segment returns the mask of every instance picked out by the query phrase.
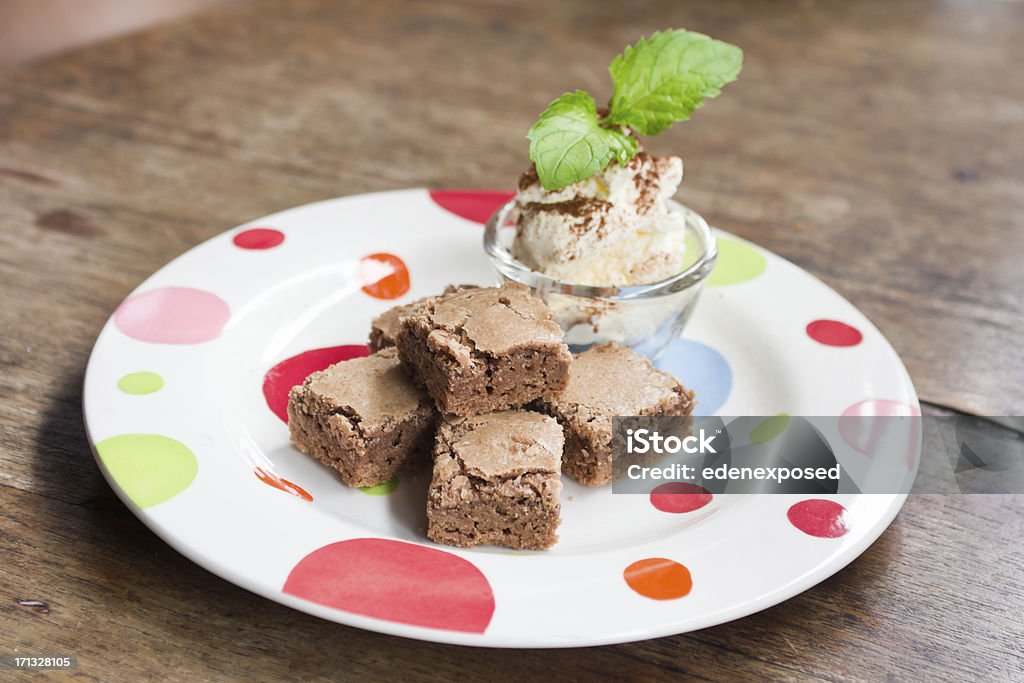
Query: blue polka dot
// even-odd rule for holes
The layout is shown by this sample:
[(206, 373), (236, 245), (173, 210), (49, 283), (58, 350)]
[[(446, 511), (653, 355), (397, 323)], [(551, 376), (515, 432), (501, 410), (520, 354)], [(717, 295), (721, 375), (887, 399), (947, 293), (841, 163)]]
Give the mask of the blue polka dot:
[(687, 340), (678, 340), (666, 349), (655, 365), (677, 376), (687, 388), (695, 392), (698, 403), (693, 414), (700, 416), (715, 415), (728, 399), (732, 388), (732, 373), (729, 364), (723, 355), (709, 346), (698, 342)]

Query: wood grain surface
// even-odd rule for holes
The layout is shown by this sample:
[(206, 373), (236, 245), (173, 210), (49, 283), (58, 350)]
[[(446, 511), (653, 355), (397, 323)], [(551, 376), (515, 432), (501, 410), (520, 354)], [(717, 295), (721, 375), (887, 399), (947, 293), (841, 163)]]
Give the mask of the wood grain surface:
[[(713, 221), (796, 262), (841, 292), (882, 328), (908, 366), (923, 401), (977, 414), (1010, 415), (1024, 411), (1024, 275), (1024, 78), (1024, 6), (1019, 2), (655, 2), (320, 2), (250, 2), (0, 73), (0, 533), (0, 654), (76, 653), (83, 680), (178, 679), (421, 680), (509, 678), (779, 680), (1020, 680), (1024, 675), (1024, 500), (1019, 496), (912, 496), (891, 529), (849, 567), (806, 593), (755, 616), (695, 633), (629, 645), (562, 651), (497, 651), (436, 645), (373, 634), (322, 621), (252, 595), (198, 568), (151, 534), (114, 496), (94, 465), (80, 416), (82, 375), (94, 338), (119, 301), (154, 270), (200, 241), (259, 215), (326, 197), (403, 187), (511, 187), (526, 158), (525, 131), (548, 101), (568, 88), (585, 88), (602, 100), (611, 92), (605, 65), (624, 44), (659, 27), (687, 26), (743, 46), (747, 63), (739, 81), (692, 119), (652, 142), (653, 151), (683, 154), (688, 172), (679, 197)], [(20, 599), (43, 600), (49, 612), (19, 605)]]

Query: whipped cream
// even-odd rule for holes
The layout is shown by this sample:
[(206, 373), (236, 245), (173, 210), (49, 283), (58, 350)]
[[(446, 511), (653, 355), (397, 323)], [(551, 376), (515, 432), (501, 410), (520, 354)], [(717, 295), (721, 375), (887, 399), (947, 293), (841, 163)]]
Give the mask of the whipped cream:
[(512, 246), (512, 255), (532, 269), (564, 282), (583, 285), (616, 286), (654, 283), (681, 271), (685, 249), (685, 223), (682, 214), (668, 209), (667, 200), (675, 194), (683, 175), (682, 160), (677, 157), (654, 157), (641, 151), (623, 167), (614, 162), (603, 171), (585, 180), (556, 191), (545, 191), (532, 168), (522, 175), (516, 200), (519, 213), (516, 236)]

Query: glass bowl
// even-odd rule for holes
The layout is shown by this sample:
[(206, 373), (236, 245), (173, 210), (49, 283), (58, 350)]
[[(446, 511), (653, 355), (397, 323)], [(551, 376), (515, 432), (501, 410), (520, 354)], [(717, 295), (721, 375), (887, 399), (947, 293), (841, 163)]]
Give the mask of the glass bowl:
[(514, 200), (509, 200), (492, 215), (485, 228), (484, 247), (502, 281), (514, 281), (528, 286), (550, 306), (573, 352), (580, 352), (593, 345), (609, 341), (622, 343), (651, 358), (657, 358), (680, 334), (693, 312), (706, 279), (715, 265), (717, 250), (714, 235), (705, 220), (694, 211), (674, 201), (669, 202), (669, 209), (684, 214), (686, 250), (682, 269), (674, 276), (651, 284), (603, 287), (566, 283), (532, 270), (512, 256), (511, 248), (516, 232), (517, 209)]

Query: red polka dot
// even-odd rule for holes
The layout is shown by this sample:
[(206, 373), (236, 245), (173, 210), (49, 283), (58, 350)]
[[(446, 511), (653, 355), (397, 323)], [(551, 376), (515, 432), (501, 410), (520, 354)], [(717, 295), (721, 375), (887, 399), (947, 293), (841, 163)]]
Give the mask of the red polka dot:
[(308, 502), (313, 502), (313, 497), (307, 491), (295, 484), (273, 473), (258, 467), (254, 469), (254, 474), (264, 483), (274, 488), (296, 496)]
[(470, 562), (453, 554), (432, 548), (393, 540), (364, 538), (333, 543), (310, 553), (292, 569), (283, 587), (283, 592), (318, 604), (356, 614), (410, 625), (455, 631), (483, 633), (491, 621), (495, 606), (492, 588), (483, 573)]
[(642, 596), (658, 600), (676, 599), (686, 596), (692, 590), (692, 577), (687, 567), (675, 561), (664, 558), (647, 558), (633, 563), (624, 570), (623, 576), (629, 587)]
[(271, 411), (287, 424), (287, 413), (288, 393), (295, 386), (302, 383), (311, 373), (324, 369), (335, 363), (350, 359), (369, 355), (369, 349), (364, 345), (344, 345), (310, 350), (289, 358), (278, 363), (265, 374), (263, 385), (263, 391), (266, 402)]
[(694, 511), (708, 505), (714, 496), (705, 489), (695, 484), (684, 482), (668, 482), (655, 487), (650, 494), (650, 502), (658, 510), (669, 513), (685, 513)]
[(410, 277), (408, 269), (403, 260), (394, 254), (386, 253), (376, 253), (363, 257), (360, 261), (359, 268), (360, 276), (365, 284), (361, 289), (368, 295), (381, 299), (396, 299), (408, 292), (410, 288)]
[(245, 230), (235, 235), (232, 242), (237, 246), (243, 249), (256, 250), (263, 250), (272, 248), (281, 244), (285, 240), (285, 235), (280, 231), (268, 228), (255, 228)]
[(809, 535), (822, 538), (837, 538), (846, 534), (849, 529), (845, 520), (846, 510), (842, 505), (832, 501), (820, 499), (810, 499), (795, 504), (789, 508), (787, 515), (790, 522), (798, 529)]
[(122, 332), (132, 338), (144, 342), (170, 344), (194, 344), (209, 341), (219, 336), (230, 315), (230, 310), (226, 302), (211, 292), (187, 287), (165, 287), (141, 293), (124, 300), (114, 314), (115, 323)]
[(852, 326), (838, 321), (821, 319), (813, 321), (806, 326), (806, 333), (814, 340), (825, 345), (839, 347), (850, 347), (861, 343), (863, 336), (861, 332)]
[(506, 202), (514, 197), (514, 193), (508, 192), (477, 190), (431, 190), (429, 194), (432, 200), (439, 206), (448, 211), (468, 220), (485, 224), (492, 214)]

